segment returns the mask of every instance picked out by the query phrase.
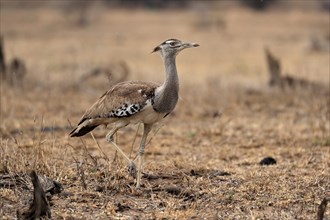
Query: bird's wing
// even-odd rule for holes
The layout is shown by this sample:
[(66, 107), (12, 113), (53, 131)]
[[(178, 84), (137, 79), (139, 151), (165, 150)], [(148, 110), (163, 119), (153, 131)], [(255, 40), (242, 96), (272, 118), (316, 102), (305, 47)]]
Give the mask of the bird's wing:
[(152, 100), (155, 94), (155, 90), (159, 85), (155, 83), (134, 81), (130, 81), (128, 82), (122, 82), (115, 85), (109, 90), (100, 97), (85, 113), (80, 121), (78, 125), (87, 119), (102, 118), (115, 118), (128, 117), (140, 111), (146, 104), (148, 100)]

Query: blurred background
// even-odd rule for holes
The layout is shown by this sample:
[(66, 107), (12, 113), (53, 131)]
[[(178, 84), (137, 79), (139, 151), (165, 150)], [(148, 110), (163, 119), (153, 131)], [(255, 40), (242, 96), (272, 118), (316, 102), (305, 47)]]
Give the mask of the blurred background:
[(329, 0), (297, 1), (276, 0), (198, 1), (136, 0), (70, 1), (37, 1), (1, 0), (1, 34), (4, 40), (5, 62), (9, 63), (13, 58), (21, 58), (29, 72), (25, 78), (37, 78), (45, 83), (67, 81), (67, 83), (77, 80), (84, 74), (95, 69), (119, 62), (124, 62), (131, 71), (130, 79), (148, 79), (158, 81), (163, 79), (162, 63), (156, 55), (150, 55), (150, 51), (157, 45), (170, 37), (198, 43), (202, 46), (195, 51), (184, 52), (178, 63), (183, 79), (190, 80), (210, 78), (233, 77), (258, 84), (251, 75), (263, 80), (267, 78), (267, 68), (264, 56), (264, 48), (267, 47), (284, 61), (283, 71), (312, 80), (324, 80), (328, 79), (329, 27)]

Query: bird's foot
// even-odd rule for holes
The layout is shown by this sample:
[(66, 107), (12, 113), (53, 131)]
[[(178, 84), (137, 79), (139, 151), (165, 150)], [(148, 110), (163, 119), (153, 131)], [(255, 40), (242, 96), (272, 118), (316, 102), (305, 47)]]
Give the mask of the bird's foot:
[(128, 170), (130, 175), (134, 178), (136, 178), (137, 174), (137, 171), (135, 163), (132, 161), (129, 163)]

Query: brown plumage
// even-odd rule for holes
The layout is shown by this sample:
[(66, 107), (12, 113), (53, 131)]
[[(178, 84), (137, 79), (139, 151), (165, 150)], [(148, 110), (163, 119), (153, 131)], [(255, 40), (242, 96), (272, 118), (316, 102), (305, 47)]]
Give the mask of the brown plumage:
[(122, 118), (132, 116), (140, 111), (137, 111), (132, 114), (123, 116), (115, 116), (111, 117), (111, 112), (115, 111), (123, 107), (135, 104), (141, 106), (139, 110), (141, 110), (146, 104), (149, 99), (151, 100), (154, 95), (156, 89), (159, 85), (155, 83), (149, 82), (130, 81), (118, 83), (109, 90), (102, 95), (85, 113), (82, 117), (77, 127), (72, 130), (69, 135), (72, 137), (76, 137), (84, 135), (94, 129), (98, 126), (102, 124), (106, 124), (112, 123)]
[[(82, 136), (91, 131), (98, 126), (102, 124), (109, 124), (114, 123), (114, 127), (106, 136), (107, 141), (113, 144), (117, 151), (128, 161), (130, 174), (137, 179), (136, 187), (140, 188), (144, 150), (148, 134), (154, 124), (173, 111), (178, 100), (179, 84), (179, 79), (177, 73), (175, 59), (177, 54), (184, 49), (199, 46), (198, 44), (190, 43), (185, 43), (175, 39), (170, 39), (155, 47), (154, 52), (159, 51), (163, 59), (165, 66), (166, 77), (164, 83), (160, 85), (155, 83), (147, 82), (141, 82), (135, 81), (118, 83), (100, 97), (98, 101), (87, 110), (78, 124), (69, 134), (72, 137)], [(138, 155), (139, 162), (137, 171), (134, 163), (117, 145), (113, 140), (113, 135), (121, 128), (126, 126), (132, 123), (144, 123), (144, 129)]]

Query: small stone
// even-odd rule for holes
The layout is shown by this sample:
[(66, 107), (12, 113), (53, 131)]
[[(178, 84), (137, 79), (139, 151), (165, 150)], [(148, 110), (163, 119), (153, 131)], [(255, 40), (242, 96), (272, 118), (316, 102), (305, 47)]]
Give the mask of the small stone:
[(103, 192), (104, 191), (104, 187), (98, 185), (95, 187), (95, 191), (98, 192)]
[(262, 165), (273, 165), (277, 163), (275, 159), (271, 157), (266, 157), (260, 161), (259, 164)]

